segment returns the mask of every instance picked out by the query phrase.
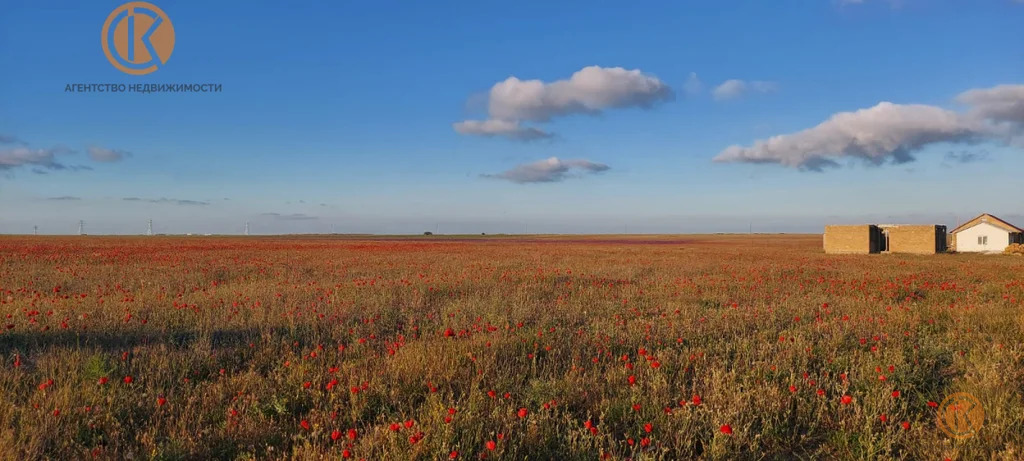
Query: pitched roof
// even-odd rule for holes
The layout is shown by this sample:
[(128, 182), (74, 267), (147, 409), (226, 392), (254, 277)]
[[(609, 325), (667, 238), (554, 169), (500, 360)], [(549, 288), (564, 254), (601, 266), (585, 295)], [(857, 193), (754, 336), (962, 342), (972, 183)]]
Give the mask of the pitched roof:
[(1005, 221), (993, 215), (985, 213), (978, 216), (952, 230), (951, 233), (956, 233), (976, 225), (982, 222), (988, 223), (1008, 231), (1011, 232), (1024, 232), (1024, 230)]

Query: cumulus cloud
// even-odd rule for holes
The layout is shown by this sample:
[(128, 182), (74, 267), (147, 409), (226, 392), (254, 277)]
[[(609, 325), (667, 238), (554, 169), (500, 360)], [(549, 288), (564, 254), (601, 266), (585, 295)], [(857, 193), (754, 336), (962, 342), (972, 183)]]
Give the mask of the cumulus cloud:
[(1024, 85), (1000, 85), (991, 88), (967, 90), (956, 97), (957, 101), (970, 106), (968, 115), (975, 119), (987, 122), (994, 133), (1011, 138), (1019, 138), (1024, 130)]
[(52, 170), (59, 170), (68, 169), (68, 166), (57, 161), (57, 156), (73, 152), (65, 147), (57, 147), (45, 149), (38, 149), (21, 146), (17, 147), (0, 149), (0, 171), (5, 170), (10, 170), (18, 167), (27, 166), (32, 166)]
[(583, 173), (597, 173), (609, 170), (609, 166), (583, 159), (561, 160), (555, 156), (544, 160), (520, 165), (507, 171), (498, 174), (482, 175), (485, 177), (508, 180), (519, 184), (532, 183), (559, 182), (569, 177), (574, 170)]
[(660, 102), (675, 98), (672, 89), (656, 77), (642, 72), (638, 69), (629, 70), (619, 67), (608, 68), (597, 66), (590, 66), (577, 71), (568, 79), (549, 82), (538, 80), (522, 80), (513, 76), (495, 84), (488, 93), (488, 120), (480, 121), (470, 120), (454, 124), (455, 130), (461, 134), (489, 136), (501, 136), (521, 140), (540, 139), (551, 135), (541, 130), (522, 126), (521, 122), (526, 121), (540, 123), (547, 122), (554, 118), (576, 114), (599, 114), (606, 110), (632, 107), (649, 108)]
[(804, 169), (819, 170), (827, 166), (837, 166), (841, 158), (859, 158), (877, 165), (885, 162), (902, 163), (914, 160), (913, 153), (929, 145), (940, 143), (973, 143), (985, 141), (1006, 142), (1020, 138), (1024, 127), (1024, 85), (1003, 85), (992, 88), (971, 90), (963, 93), (956, 99), (970, 107), (966, 114), (928, 105), (880, 103), (873, 107), (852, 112), (837, 113), (813, 128), (756, 141), (750, 146), (731, 146), (720, 152), (713, 160), (723, 162), (772, 163)]
[(88, 148), (88, 153), (91, 159), (98, 162), (115, 162), (131, 156), (131, 153), (123, 150), (113, 149), (93, 146)]
[(150, 199), (135, 197), (126, 197), (121, 200), (158, 204), (169, 204), (187, 206), (205, 206), (210, 204), (206, 201), (202, 201), (183, 199), (174, 199), (168, 198)]
[(534, 127), (527, 127), (523, 126), (517, 121), (493, 119), (487, 120), (467, 120), (453, 124), (455, 131), (460, 134), (485, 136), (489, 137), (496, 136), (502, 136), (512, 139), (525, 141), (552, 137), (552, 134)]
[(746, 81), (738, 79), (730, 79), (715, 87), (712, 93), (713, 97), (717, 100), (726, 100), (739, 98), (749, 93), (769, 93), (777, 91), (778, 87), (774, 82), (762, 81)]

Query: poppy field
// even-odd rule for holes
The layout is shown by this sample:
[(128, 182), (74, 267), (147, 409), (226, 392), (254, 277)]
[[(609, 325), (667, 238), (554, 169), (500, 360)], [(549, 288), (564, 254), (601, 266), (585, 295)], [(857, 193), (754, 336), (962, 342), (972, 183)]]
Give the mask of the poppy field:
[[(1007, 255), (824, 255), (820, 236), (716, 236), (465, 237), (0, 237), (0, 459), (557, 459), (561, 460), (630, 459), (1024, 459), (1024, 258)], [(952, 438), (937, 426), (941, 402), (958, 391), (972, 394), (984, 407), (984, 424), (970, 437)]]

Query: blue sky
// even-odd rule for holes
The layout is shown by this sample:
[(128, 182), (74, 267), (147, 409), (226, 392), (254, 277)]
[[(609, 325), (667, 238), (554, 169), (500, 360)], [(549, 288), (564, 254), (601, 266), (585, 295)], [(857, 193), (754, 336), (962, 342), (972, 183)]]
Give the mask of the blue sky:
[[(121, 1), (12, 1), (0, 18), (0, 211), (1, 233), (74, 233), (81, 218), (91, 233), (142, 233), (151, 218), (157, 232), (240, 233), (248, 220), (254, 233), (317, 232), (615, 232), (819, 231), (826, 222), (936, 222), (950, 225), (984, 212), (1024, 222), (1020, 107), (1024, 68), (1024, 4), (1010, 0), (953, 1), (926, 0), (671, 2), (615, 7), (586, 2), (240, 2), (153, 1), (171, 18), (177, 39), (165, 67), (143, 77), (123, 74), (106, 61), (99, 37), (105, 19)], [(67, 83), (218, 83), (223, 92), (154, 94), (65, 93)], [(467, 119), (536, 128), (551, 137), (526, 141), (457, 131), (454, 125)], [(518, 82), (539, 80), (540, 96), (496, 96), (492, 88), (514, 75)], [(838, 113), (877, 108), (794, 138)], [(16, 152), (48, 154), (62, 167), (25, 162)], [(758, 141), (789, 134), (776, 145), (758, 146)], [(843, 137), (852, 130), (860, 136), (854, 146)], [(593, 79), (572, 76), (591, 67)], [(893, 102), (891, 113), (875, 105)]]

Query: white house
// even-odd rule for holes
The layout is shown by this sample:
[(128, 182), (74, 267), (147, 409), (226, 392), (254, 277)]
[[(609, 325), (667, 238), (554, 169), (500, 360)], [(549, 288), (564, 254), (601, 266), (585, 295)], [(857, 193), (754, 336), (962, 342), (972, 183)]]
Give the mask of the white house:
[(989, 214), (983, 214), (955, 228), (952, 232), (956, 245), (956, 252), (974, 252), (979, 253), (1002, 252), (1010, 243), (1024, 243), (1024, 231), (1020, 228)]

